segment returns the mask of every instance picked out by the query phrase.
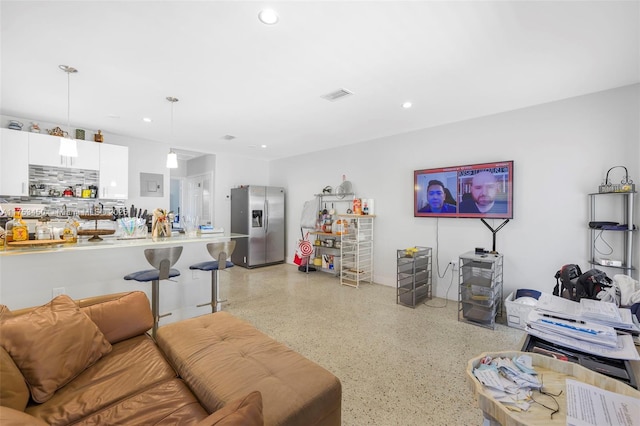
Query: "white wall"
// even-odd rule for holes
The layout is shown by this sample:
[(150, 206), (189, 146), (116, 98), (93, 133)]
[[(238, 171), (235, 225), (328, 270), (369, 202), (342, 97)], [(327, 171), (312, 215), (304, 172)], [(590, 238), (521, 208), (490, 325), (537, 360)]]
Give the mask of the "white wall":
[(224, 228), (226, 232), (230, 230), (230, 189), (242, 185), (269, 185), (269, 169), (267, 161), (226, 154), (216, 154), (215, 198), (214, 209), (216, 221), (215, 226)]
[[(359, 197), (375, 199), (375, 231), (374, 282), (395, 287), (396, 277), (395, 250), (416, 245), (438, 248), (435, 252), (441, 276), (449, 260), (476, 247), (491, 248), (492, 233), (477, 219), (413, 218), (413, 170), (418, 169), (460, 165), (503, 160), (515, 160), (514, 196), (515, 200), (514, 217), (497, 235), (497, 250), (505, 255), (504, 275), (505, 295), (516, 288), (531, 288), (550, 292), (555, 284), (554, 273), (565, 263), (578, 263), (585, 270), (589, 270), (588, 193), (596, 192), (609, 167), (624, 164), (639, 183), (639, 84), (552, 103), (355, 144), (344, 148), (270, 162), (270, 183), (287, 187), (287, 260), (291, 262), (299, 234), (299, 219), (303, 204), (327, 185), (338, 186), (344, 173)], [(447, 293), (453, 275), (449, 272), (442, 279), (434, 277), (434, 295), (456, 300), (457, 275), (453, 277), (454, 284)], [(637, 248), (634, 264), (640, 265)], [(501, 220), (493, 220), (493, 228), (499, 226)]]

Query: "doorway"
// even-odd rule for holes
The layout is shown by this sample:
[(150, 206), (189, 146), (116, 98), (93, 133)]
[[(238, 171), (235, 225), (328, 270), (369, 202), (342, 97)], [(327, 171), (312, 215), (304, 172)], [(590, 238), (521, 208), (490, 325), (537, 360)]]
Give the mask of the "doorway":
[(213, 175), (209, 173), (186, 178), (186, 195), (184, 205), (184, 215), (197, 219), (196, 225), (214, 225), (213, 210)]

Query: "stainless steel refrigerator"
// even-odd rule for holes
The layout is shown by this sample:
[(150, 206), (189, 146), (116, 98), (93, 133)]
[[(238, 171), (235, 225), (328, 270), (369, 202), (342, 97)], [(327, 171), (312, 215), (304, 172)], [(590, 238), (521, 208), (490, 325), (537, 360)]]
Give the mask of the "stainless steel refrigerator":
[(235, 249), (231, 257), (232, 262), (237, 265), (250, 268), (285, 262), (285, 195), (284, 188), (278, 187), (256, 186), (251, 185), (231, 189), (231, 233), (247, 234), (249, 238), (237, 238)]

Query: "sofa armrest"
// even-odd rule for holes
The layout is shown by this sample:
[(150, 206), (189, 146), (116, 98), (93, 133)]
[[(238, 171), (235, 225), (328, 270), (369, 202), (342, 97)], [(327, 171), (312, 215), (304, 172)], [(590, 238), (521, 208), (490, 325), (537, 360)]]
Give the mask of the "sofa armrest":
[(253, 391), (244, 397), (227, 404), (221, 409), (215, 412), (197, 423), (196, 426), (263, 426), (264, 424), (262, 409), (262, 397), (260, 391)]
[(46, 423), (39, 419), (24, 412), (11, 408), (3, 406), (0, 406), (0, 423), (4, 426), (48, 426)]

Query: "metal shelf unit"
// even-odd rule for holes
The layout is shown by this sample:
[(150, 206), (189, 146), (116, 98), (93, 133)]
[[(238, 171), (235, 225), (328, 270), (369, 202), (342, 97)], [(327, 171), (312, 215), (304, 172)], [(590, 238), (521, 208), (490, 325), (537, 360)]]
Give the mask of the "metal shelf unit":
[(340, 280), (341, 284), (358, 288), (361, 283), (366, 282), (371, 283), (373, 278), (373, 244), (374, 236), (373, 231), (374, 219), (375, 215), (344, 215), (340, 214), (337, 218), (348, 221), (348, 228), (347, 232), (341, 235), (340, 258), (341, 256)]
[(415, 246), (418, 251), (408, 255), (407, 250), (397, 250), (397, 303), (406, 306), (414, 308), (417, 304), (426, 299), (432, 299), (432, 248)]
[(495, 316), (502, 316), (503, 274), (503, 254), (477, 254), (473, 252), (468, 252), (459, 256), (459, 292), (458, 321), (467, 322), (488, 328), (495, 329)]
[[(340, 235), (316, 231), (308, 233), (316, 238), (313, 245), (315, 255), (310, 257), (311, 264), (314, 264), (314, 259), (320, 257), (321, 261), (321, 265), (314, 265), (316, 270), (333, 274), (338, 277), (340, 269)], [(330, 240), (333, 241), (332, 246), (328, 246), (326, 242)]]
[[(631, 276), (636, 271), (633, 265), (634, 253), (633, 239), (636, 231), (634, 223), (634, 200), (635, 192), (609, 192), (605, 193), (593, 193), (589, 194), (590, 208), (590, 222), (594, 222), (600, 220), (596, 211), (597, 203), (597, 199), (603, 200), (607, 198), (609, 202), (612, 196), (622, 201), (622, 207), (621, 222), (626, 226), (613, 229), (590, 228), (590, 256), (589, 263), (595, 265), (599, 268), (609, 268), (620, 271), (626, 275)], [(604, 232), (613, 237), (620, 236), (614, 244), (606, 243), (612, 247), (622, 247), (616, 251), (612, 250), (612, 255), (616, 254), (622, 257), (620, 266), (615, 266), (603, 264), (596, 257), (596, 245), (598, 238), (602, 237)]]

